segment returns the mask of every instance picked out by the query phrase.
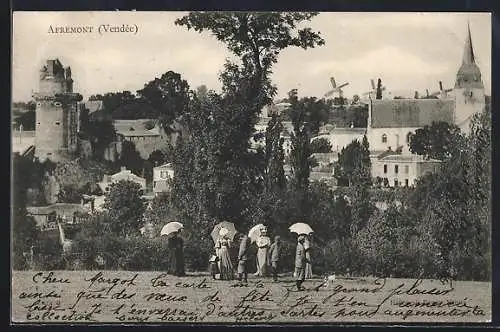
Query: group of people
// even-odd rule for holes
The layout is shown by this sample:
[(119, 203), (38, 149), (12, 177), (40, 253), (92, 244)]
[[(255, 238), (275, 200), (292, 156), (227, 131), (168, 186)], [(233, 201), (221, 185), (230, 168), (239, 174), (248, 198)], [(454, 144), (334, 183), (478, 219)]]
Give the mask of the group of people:
[[(254, 275), (261, 277), (265, 277), (271, 274), (274, 281), (278, 281), (278, 274), (280, 265), (281, 245), (281, 240), (279, 236), (275, 236), (273, 243), (268, 235), (266, 227), (262, 227), (255, 241), (257, 247), (256, 264), (257, 270)], [(219, 235), (215, 243), (215, 253), (210, 259), (210, 270), (213, 278), (223, 280), (235, 280), (235, 270), (233, 266), (230, 253), (231, 243), (231, 238), (229, 232), (226, 228), (221, 228)], [(310, 240), (308, 236), (304, 234), (299, 234), (297, 241), (294, 276), (298, 290), (303, 290), (302, 283), (307, 279), (312, 277), (312, 269), (310, 253)], [(183, 241), (178, 231), (169, 236), (168, 240), (169, 256), (169, 264), (168, 273), (179, 277), (185, 276), (185, 272), (183, 250)], [(248, 270), (249, 252), (252, 242), (248, 235), (240, 233), (239, 238), (240, 241), (237, 259), (238, 263), (236, 271), (238, 280), (248, 282)]]
[[(255, 276), (266, 277), (271, 274), (274, 281), (278, 281), (278, 274), (280, 265), (281, 247), (281, 241), (280, 236), (275, 236), (273, 243), (268, 235), (266, 227), (262, 227), (259, 231), (260, 233), (255, 240), (257, 248)], [(219, 233), (219, 237), (215, 242), (215, 253), (210, 260), (212, 277), (215, 279), (226, 280), (233, 280), (235, 276), (232, 262), (230, 254), (231, 242), (228, 232), (224, 227)], [(301, 285), (304, 280), (312, 277), (312, 269), (310, 253), (310, 243), (309, 238), (302, 233), (298, 238), (294, 276)], [(238, 254), (237, 280), (247, 282), (248, 280), (248, 271), (249, 251), (252, 240), (245, 234), (240, 234), (239, 238), (240, 242)]]

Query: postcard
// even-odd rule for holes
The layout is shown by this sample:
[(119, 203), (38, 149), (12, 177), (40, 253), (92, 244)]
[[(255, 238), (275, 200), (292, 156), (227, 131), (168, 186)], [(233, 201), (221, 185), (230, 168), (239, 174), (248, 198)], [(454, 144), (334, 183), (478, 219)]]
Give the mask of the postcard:
[(437, 323), (491, 323), (492, 308), (491, 263), (491, 15), (485, 13), (225, 12), (152, 12), (130, 11), (98, 12), (19, 12), (13, 12), (12, 85), (12, 174), (11, 321), (20, 324), (83, 323), (148, 324), (246, 324)]

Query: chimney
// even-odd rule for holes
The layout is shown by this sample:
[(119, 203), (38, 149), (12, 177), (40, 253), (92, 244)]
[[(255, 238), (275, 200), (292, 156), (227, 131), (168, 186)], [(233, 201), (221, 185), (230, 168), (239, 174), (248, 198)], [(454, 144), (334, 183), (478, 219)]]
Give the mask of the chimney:
[(443, 88), (442, 81), (439, 81), (439, 87), (440, 91), (443, 91)]

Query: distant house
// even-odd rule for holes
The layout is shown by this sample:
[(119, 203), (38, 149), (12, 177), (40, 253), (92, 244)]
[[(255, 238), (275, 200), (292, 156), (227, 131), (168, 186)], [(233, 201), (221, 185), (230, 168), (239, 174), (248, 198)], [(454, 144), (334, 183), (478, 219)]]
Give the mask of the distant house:
[(99, 186), (103, 193), (107, 193), (109, 191), (109, 187), (112, 183), (116, 183), (120, 181), (131, 181), (139, 184), (143, 193), (146, 189), (146, 179), (138, 176), (134, 174), (129, 170), (128, 171), (125, 167), (121, 167), (121, 171), (115, 174), (111, 175), (104, 175), (102, 181), (98, 183)]
[(140, 154), (143, 159), (148, 159), (151, 153), (156, 150), (164, 150), (171, 142), (171, 135), (166, 133), (162, 126), (158, 122), (157, 120), (149, 119), (139, 119), (135, 120), (114, 120), (113, 123), (117, 134), (122, 140), (134, 143), (136, 149)]
[(174, 176), (174, 171), (173, 167), (171, 163), (168, 163), (163, 165), (159, 166), (153, 168), (153, 191), (155, 195), (164, 192), (169, 192), (171, 189), (171, 181)]
[(372, 178), (381, 178), (390, 187), (406, 186), (406, 187), (415, 185), (416, 180), (428, 173), (434, 173), (438, 171), (441, 164), (441, 160), (431, 159), (427, 159), (422, 156), (408, 153), (401, 153), (389, 152), (381, 155), (377, 158), (371, 159), (372, 167)]
[(49, 229), (56, 228), (56, 221), (58, 220), (66, 224), (75, 224), (82, 221), (90, 211), (89, 209), (81, 204), (65, 203), (56, 203), (48, 206), (31, 206), (27, 207), (28, 215), (33, 217), (36, 223), (36, 225), (42, 229)]
[(343, 148), (344, 148), (352, 142), (357, 140), (361, 143), (364, 135), (366, 134), (366, 128), (336, 128), (330, 125), (327, 125), (320, 128), (320, 132), (319, 135), (311, 139), (311, 142), (318, 139), (323, 138), (328, 140), (332, 146), (332, 153), (340, 153)]

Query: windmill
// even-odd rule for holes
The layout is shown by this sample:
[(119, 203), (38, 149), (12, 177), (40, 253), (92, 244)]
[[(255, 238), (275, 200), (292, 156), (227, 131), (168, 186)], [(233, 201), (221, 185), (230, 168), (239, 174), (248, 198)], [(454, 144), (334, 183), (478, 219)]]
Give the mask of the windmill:
[(328, 97), (329, 97), (333, 95), (334, 93), (338, 93), (338, 97), (341, 98), (343, 98), (343, 92), (342, 88), (350, 84), (347, 82), (342, 84), (338, 86), (337, 85), (335, 81), (334, 77), (330, 77), (330, 81), (333, 89), (329, 91), (323, 96)]
[(432, 93), (431, 96), (438, 96), (442, 99), (447, 97), (447, 93), (452, 91), (454, 89), (443, 89), (443, 86), (442, 81), (439, 81), (439, 91), (437, 92)]
[[(370, 79), (371, 86), (371, 90), (362, 94), (364, 96), (368, 96), (369, 99), (373, 99), (371, 98), (376, 95), (377, 89), (376, 84), (374, 79)], [(384, 86), (382, 86), (381, 89), (382, 92), (386, 90), (386, 87)]]

